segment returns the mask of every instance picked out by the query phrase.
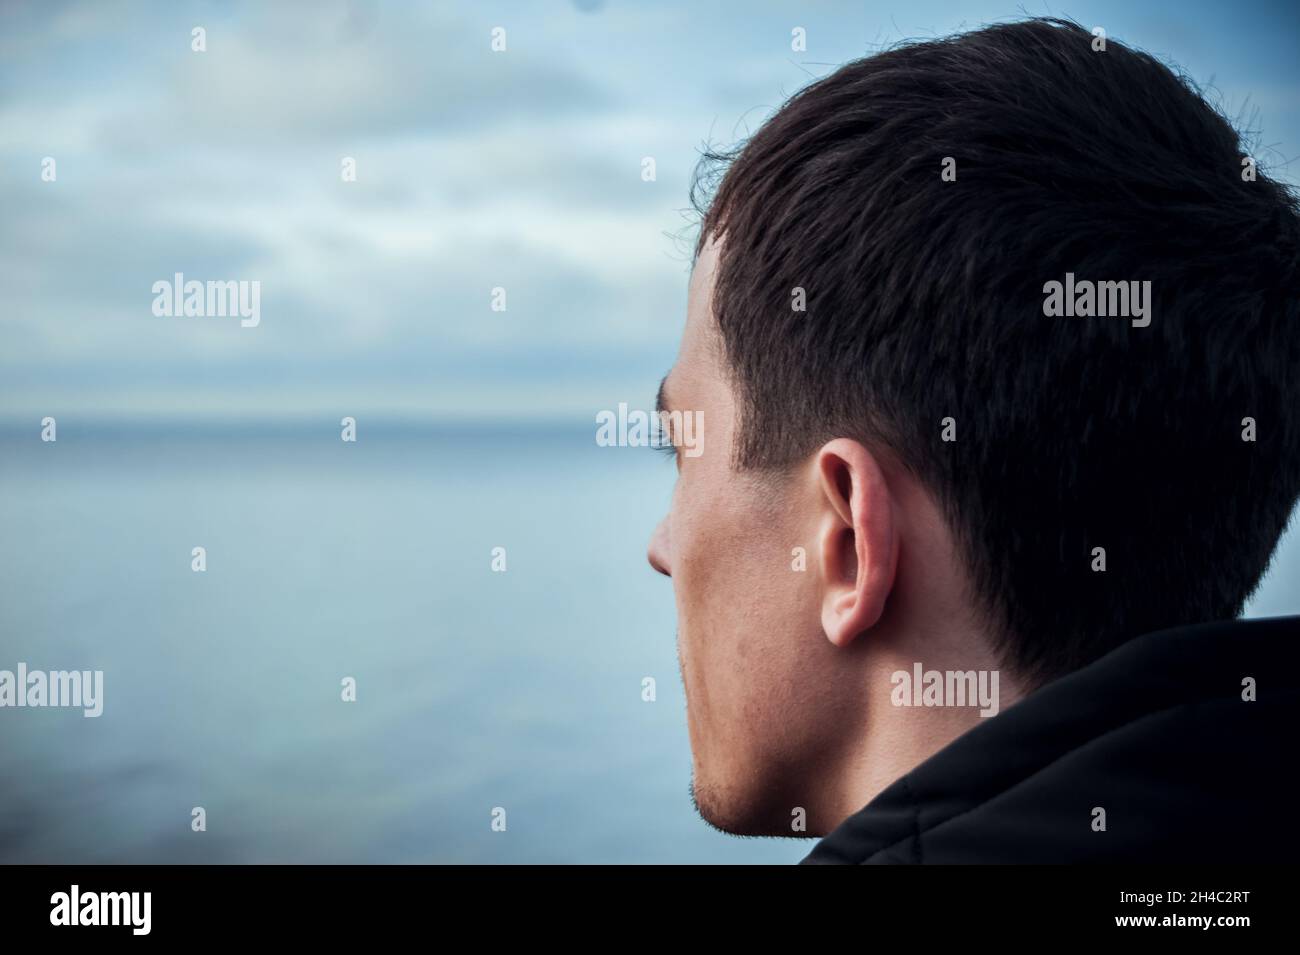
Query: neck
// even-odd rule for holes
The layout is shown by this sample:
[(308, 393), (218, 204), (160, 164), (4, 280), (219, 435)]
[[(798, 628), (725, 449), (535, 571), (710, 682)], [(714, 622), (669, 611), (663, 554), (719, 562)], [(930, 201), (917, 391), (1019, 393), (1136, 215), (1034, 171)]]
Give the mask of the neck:
[[(984, 720), (997, 718), (980, 714), (994, 708), (980, 701), (981, 686), (987, 698), (996, 684), (996, 713), (1028, 694), (1030, 688), (998, 663), (986, 620), (970, 603), (971, 583), (956, 555), (957, 549), (937, 504), (924, 488), (904, 470), (891, 465), (888, 481), (898, 503), (896, 514), (900, 545), (895, 587), (880, 623), (857, 639), (867, 641), (856, 664), (863, 703), (845, 733), (846, 744), (833, 759), (821, 812), (809, 818), (827, 831), (863, 807), (894, 782)], [(918, 663), (921, 671), (921, 685), (916, 687)]]
[(866, 704), (852, 746), (842, 754), (825, 790), (823, 810), (817, 814), (818, 828), (828, 830), (859, 810), (906, 773), (985, 720), (990, 719), (1026, 695), (1026, 688), (1010, 672), (1000, 669), (983, 639), (964, 634), (960, 639), (938, 640), (929, 637), (918, 646), (915, 641), (902, 641), (899, 647), (881, 641), (869, 660), (863, 660)]

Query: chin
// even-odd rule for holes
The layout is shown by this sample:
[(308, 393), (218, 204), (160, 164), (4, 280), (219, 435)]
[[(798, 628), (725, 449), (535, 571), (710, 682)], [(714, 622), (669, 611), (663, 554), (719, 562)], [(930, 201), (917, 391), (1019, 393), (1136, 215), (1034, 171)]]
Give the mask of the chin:
[(812, 832), (794, 832), (791, 827), (791, 806), (778, 805), (779, 800), (773, 800), (774, 790), (765, 793), (719, 784), (700, 772), (697, 766), (691, 782), (691, 797), (697, 812), (708, 825), (721, 832), (738, 836), (798, 837), (812, 836)]

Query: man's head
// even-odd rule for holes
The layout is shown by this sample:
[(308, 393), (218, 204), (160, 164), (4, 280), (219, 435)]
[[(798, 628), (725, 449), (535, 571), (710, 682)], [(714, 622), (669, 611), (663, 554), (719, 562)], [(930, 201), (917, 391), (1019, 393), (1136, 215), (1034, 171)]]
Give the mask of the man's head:
[[(792, 809), (810, 806), (810, 833), (852, 810), (875, 753), (933, 750), (947, 738), (927, 722), (928, 743), (886, 724), (891, 667), (998, 667), (1024, 690), (1077, 668), (1144, 631), (1237, 615), (1262, 574), (1300, 490), (1300, 222), (1291, 193), (1256, 170), (1233, 128), (1159, 61), (1063, 22), (1036, 20), (908, 46), (848, 64), (795, 96), (732, 157), (704, 218), (681, 353), (662, 390), (668, 408), (697, 410), (710, 426), (703, 456), (680, 459), (672, 509), (650, 544), (651, 564), (674, 578), (698, 804), (707, 819), (734, 832), (788, 832)], [(1069, 311), (1052, 315), (1050, 283), (1060, 282)]]

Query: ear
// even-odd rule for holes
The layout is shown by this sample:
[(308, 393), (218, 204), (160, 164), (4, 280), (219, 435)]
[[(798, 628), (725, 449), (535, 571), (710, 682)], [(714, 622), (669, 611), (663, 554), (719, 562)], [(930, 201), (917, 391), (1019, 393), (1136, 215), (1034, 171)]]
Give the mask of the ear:
[(845, 647), (880, 620), (895, 580), (898, 546), (893, 499), (878, 461), (864, 445), (854, 440), (839, 438), (826, 443), (817, 453), (816, 463), (823, 505), (819, 541), (823, 628), (828, 639), (837, 647)]

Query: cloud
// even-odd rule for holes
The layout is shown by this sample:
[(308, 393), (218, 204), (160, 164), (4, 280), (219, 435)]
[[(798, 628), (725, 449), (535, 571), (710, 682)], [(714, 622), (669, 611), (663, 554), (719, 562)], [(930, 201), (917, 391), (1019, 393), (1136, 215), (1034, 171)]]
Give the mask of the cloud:
[[(792, 16), (782, 3), (746, 4), (746, 16), (683, 4), (338, 4), (176, 4), (141, 12), (132, 4), (74, 3), (0, 7), (0, 274), (7, 300), (0, 322), (0, 406), (10, 410), (66, 400), (95, 409), (204, 408), (217, 413), (260, 401), (306, 409), (339, 396), (402, 407), (506, 406), (555, 409), (621, 388), (624, 398), (670, 362), (684, 314), (687, 263), (677, 242), (697, 147), (707, 138), (726, 146), (800, 85), (865, 50), (856, 38), (931, 32), (952, 10), (924, 2), (896, 28), (849, 4), (801, 15), (813, 45), (805, 63), (787, 49)], [(217, 320), (158, 319), (150, 313), (152, 283), (179, 271), (192, 278), (260, 280), (263, 322), (256, 330)], [(1260, 83), (1269, 111), (1295, 100), (1291, 76)], [(1285, 109), (1287, 130), (1268, 133), (1281, 154), (1294, 153), (1294, 110)], [(58, 161), (58, 182), (39, 181), (40, 160), (49, 155)], [(491, 312), (488, 296), (497, 285), (507, 289), (508, 311)], [(206, 27), (208, 52), (190, 52), (190, 30)], [(507, 28), (508, 52), (491, 52), (490, 29)], [(656, 158), (657, 181), (642, 182), (639, 165), (646, 155)], [(343, 156), (356, 159), (358, 182), (340, 182)]]

